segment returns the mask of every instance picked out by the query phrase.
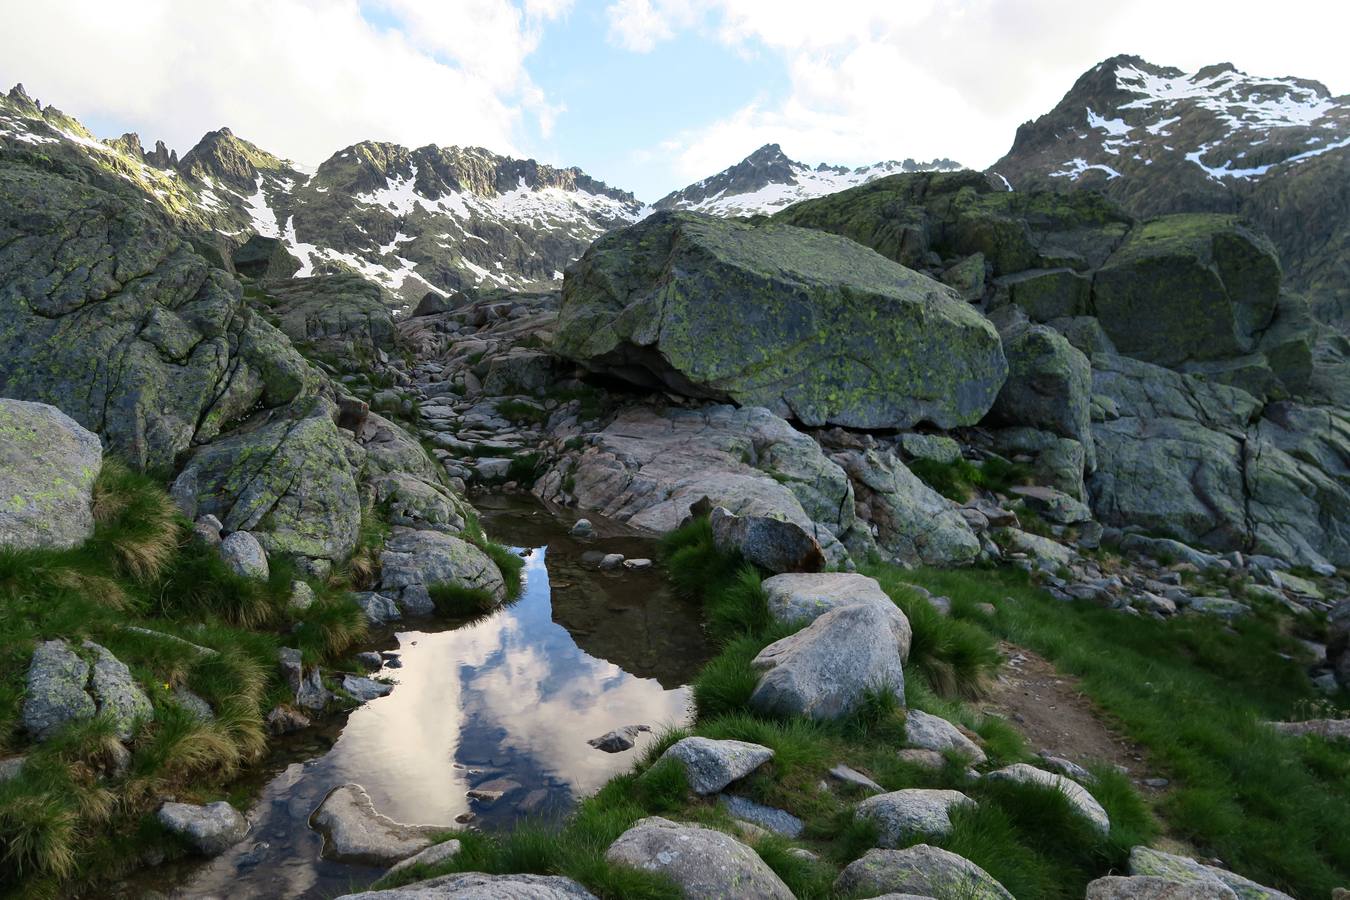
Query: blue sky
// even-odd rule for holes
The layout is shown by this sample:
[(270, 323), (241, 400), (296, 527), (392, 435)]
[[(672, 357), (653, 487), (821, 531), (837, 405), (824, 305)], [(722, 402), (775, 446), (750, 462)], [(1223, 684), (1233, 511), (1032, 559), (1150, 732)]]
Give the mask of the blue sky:
[(24, 82), (34, 96), (76, 115), (102, 137), (132, 130), (185, 152), (204, 132), (224, 125), (276, 154), (311, 166), (360, 139), (386, 140), (404, 144), (474, 144), (584, 171), (649, 201), (733, 164), (766, 142), (778, 142), (789, 155), (804, 162), (858, 165), (885, 159), (949, 157), (981, 169), (1006, 152), (1018, 124), (1050, 109), (1080, 74), (1107, 56), (1127, 52), (1189, 71), (1224, 60), (1256, 75), (1300, 75), (1325, 81), (1336, 94), (1350, 91), (1350, 58), (1326, 2), (1282, 0), (1277, 17), (1266, 0), (1228, 0), (1220, 17), (1208, 5), (1159, 0), (1115, 0), (1085, 13), (1081, 0), (724, 0), (231, 0), (0, 0), (0, 82)]

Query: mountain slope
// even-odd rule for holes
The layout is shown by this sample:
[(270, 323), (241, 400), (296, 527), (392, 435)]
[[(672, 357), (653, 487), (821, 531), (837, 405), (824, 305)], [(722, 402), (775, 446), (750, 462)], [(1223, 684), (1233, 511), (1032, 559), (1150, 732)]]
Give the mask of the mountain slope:
[(224, 257), (254, 234), (280, 239), (300, 262), (300, 275), (354, 272), (378, 282), (409, 306), (428, 292), (480, 287), (521, 288), (559, 280), (563, 269), (604, 231), (640, 219), (645, 209), (631, 194), (613, 189), (578, 170), (505, 157), (483, 149), (427, 146), (413, 150), (392, 144), (365, 141), (339, 151), (312, 172), (281, 159), (223, 129), (209, 133), (179, 160), (160, 143), (148, 153), (135, 133), (100, 142), (78, 122), (51, 106), (41, 107), (18, 86), (0, 100), (0, 153), (38, 155), (56, 165), (75, 167), (107, 189), (136, 192)]
[(824, 164), (814, 167), (792, 160), (785, 155), (778, 144), (767, 144), (734, 166), (666, 196), (653, 205), (655, 209), (682, 209), (724, 216), (743, 216), (772, 213), (799, 201), (830, 194), (889, 175), (907, 172), (959, 170), (961, 166), (947, 158), (919, 164), (913, 160), (881, 162), (852, 169)]
[(1238, 212), (1262, 225), (1279, 247), (1290, 287), (1314, 299), (1320, 317), (1344, 329), (1350, 325), (1350, 97), (1333, 97), (1321, 83), (1291, 77), (1265, 78), (1246, 75), (1228, 64), (1212, 65), (1194, 73), (1158, 66), (1131, 55), (1110, 58), (1082, 75), (1053, 111), (1019, 128), (1011, 151), (988, 170), (1017, 190), (1087, 188), (1103, 192), (1140, 217), (1186, 211)]

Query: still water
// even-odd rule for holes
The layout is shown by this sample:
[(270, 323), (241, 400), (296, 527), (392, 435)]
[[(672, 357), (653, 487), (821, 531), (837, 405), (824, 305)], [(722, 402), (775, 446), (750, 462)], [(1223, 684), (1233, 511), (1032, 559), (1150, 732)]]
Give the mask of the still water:
[[(561, 524), (535, 505), (484, 497), (479, 501), (487, 531), (500, 541), (520, 548), (526, 562), (521, 598), (483, 620), (441, 629), (399, 631), (374, 647), (397, 650), (403, 665), (380, 672), (398, 682), (392, 693), (354, 710), (327, 752), (283, 766), (277, 761), (250, 815), (254, 828), (246, 840), (214, 861), (172, 873), (174, 897), (329, 897), (371, 883), (382, 871), (321, 860), (322, 838), (308, 827), (308, 818), (331, 788), (350, 781), (365, 786), (379, 811), (401, 822), (454, 826), (457, 815), (472, 814), (476, 828), (504, 828), (523, 816), (558, 816), (614, 775), (628, 769), (651, 735), (641, 735), (636, 750), (611, 755), (591, 748), (586, 740), (625, 725), (675, 726), (689, 720), (689, 682), (708, 655), (695, 607), (672, 596), (657, 570), (602, 572), (582, 561), (582, 552), (600, 550), (647, 558), (656, 552), (651, 541), (630, 537), (602, 538), (583, 544), (567, 536)], [(486, 782), (509, 792), (491, 805), (468, 799), (465, 792)]]

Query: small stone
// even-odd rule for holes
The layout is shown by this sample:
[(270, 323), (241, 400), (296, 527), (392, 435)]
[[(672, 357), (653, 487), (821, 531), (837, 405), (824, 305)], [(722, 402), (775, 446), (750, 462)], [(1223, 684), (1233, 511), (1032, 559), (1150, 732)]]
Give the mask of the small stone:
[(976, 765), (983, 764), (986, 760), (986, 755), (982, 749), (956, 726), (944, 719), (912, 708), (907, 714), (906, 723), (906, 742), (914, 747), (939, 752), (953, 750)]
[(237, 531), (224, 538), (219, 549), (221, 557), (232, 571), (240, 576), (262, 580), (267, 580), (269, 571), (267, 556), (262, 546), (252, 534), (246, 531)]
[(356, 654), (355, 661), (369, 671), (378, 671), (384, 664), (384, 660), (380, 653), (375, 651), (367, 651)]
[(306, 581), (296, 580), (292, 582), (288, 608), (294, 612), (302, 612), (308, 609), (316, 601), (316, 596), (310, 585)]
[(216, 516), (210, 514), (199, 517), (195, 522), (193, 528), (193, 535), (195, 539), (208, 546), (218, 548), (222, 541), (222, 525)]
[(950, 817), (951, 810), (961, 807), (973, 807), (975, 802), (959, 791), (928, 789), (907, 789), (869, 797), (858, 805), (856, 811), (860, 817), (869, 819), (877, 824), (879, 846), (894, 849), (899, 847), (909, 838), (917, 834), (939, 837), (949, 834), (953, 827)]
[(311, 723), (308, 717), (302, 713), (288, 706), (277, 706), (270, 711), (264, 720), (268, 731), (272, 736), (280, 736), (290, 734), (309, 727)]
[(393, 685), (377, 681), (361, 676), (345, 675), (342, 680), (341, 685), (343, 690), (359, 701), (364, 702), (386, 696), (393, 691)]
[(903, 762), (924, 769), (932, 771), (939, 771), (946, 767), (946, 758), (938, 751), (916, 748), (907, 748), (897, 751), (897, 757)]
[(768, 806), (740, 796), (722, 793), (719, 798), (721, 803), (733, 818), (750, 822), (777, 834), (791, 838), (798, 838), (804, 830), (804, 823), (798, 818), (783, 810)]
[(37, 740), (45, 740), (69, 722), (92, 718), (96, 713), (95, 702), (85, 689), (89, 679), (90, 666), (61, 639), (39, 643), (32, 657), (27, 675), (27, 687), (23, 707), (23, 721), (26, 731)]
[(645, 570), (651, 568), (653, 564), (652, 560), (644, 558), (638, 558), (634, 559), (626, 559), (623, 563), (624, 568), (632, 570)]
[(203, 806), (172, 802), (163, 803), (157, 814), (158, 821), (170, 831), (184, 838), (202, 855), (215, 856), (242, 840), (250, 829), (246, 819), (226, 801), (219, 801)]
[(622, 554), (616, 553), (608, 553), (601, 557), (599, 564), (599, 568), (603, 570), (610, 570), (618, 568), (624, 562), (625, 558)]
[(635, 738), (641, 732), (651, 730), (646, 726), (630, 725), (615, 729), (599, 737), (588, 740), (590, 746), (608, 753), (623, 752), (635, 746)]
[(691, 900), (719, 898), (753, 898), (757, 900), (793, 900), (793, 893), (754, 851), (729, 835), (704, 827), (673, 822), (659, 817), (648, 817), (640, 820), (620, 836), (606, 851), (605, 858), (610, 862), (664, 875), (677, 884), (685, 897)]
[(214, 712), (210, 704), (203, 697), (182, 686), (173, 689), (174, 698), (178, 705), (190, 712), (198, 721), (207, 722), (214, 718)]
[(586, 538), (594, 537), (595, 532), (594, 525), (587, 519), (583, 518), (577, 520), (570, 529), (569, 534), (575, 537)]
[(831, 776), (845, 784), (858, 787), (869, 792), (878, 793), (884, 792), (884, 788), (864, 774), (842, 763), (835, 766), (828, 771)]
[(934, 898), (961, 898), (965, 900), (1014, 900), (1013, 895), (978, 865), (958, 855), (934, 846), (920, 844), (901, 850), (873, 849), (847, 866), (836, 880), (835, 889), (840, 895), (871, 897), (895, 893)]
[(394, 600), (374, 592), (355, 592), (351, 596), (361, 608), (368, 623), (373, 626), (379, 627), (400, 619), (402, 614)]
[(149, 698), (133, 677), (128, 667), (103, 647), (90, 641), (85, 641), (83, 647), (95, 654), (90, 685), (100, 714), (108, 717), (113, 723), (119, 738), (126, 742), (132, 737), (139, 723), (153, 719), (154, 709)]

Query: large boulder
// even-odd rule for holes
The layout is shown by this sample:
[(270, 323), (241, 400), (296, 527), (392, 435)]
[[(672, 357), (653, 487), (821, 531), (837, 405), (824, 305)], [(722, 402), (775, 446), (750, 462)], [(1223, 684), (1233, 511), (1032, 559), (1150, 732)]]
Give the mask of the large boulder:
[(893, 849), (901, 847), (915, 835), (941, 837), (950, 833), (953, 827), (951, 810), (975, 806), (975, 801), (958, 791), (950, 790), (913, 788), (875, 795), (864, 800), (856, 807), (856, 815), (876, 824), (878, 831), (878, 846)]
[(267, 285), (266, 301), (281, 331), (311, 356), (319, 356), (344, 370), (377, 362), (382, 355), (395, 351), (395, 331), (392, 310), (399, 303), (394, 297), (373, 281), (352, 274), (334, 274), (291, 279)]
[(725, 833), (701, 826), (673, 822), (657, 816), (641, 819), (614, 841), (604, 855), (609, 862), (663, 875), (676, 883), (686, 900), (722, 900), (733, 897), (748, 900), (791, 900), (794, 896), (790, 889), (753, 850)]
[(0, 547), (66, 549), (82, 543), (93, 534), (92, 488), (102, 466), (102, 448), (98, 437), (53, 406), (0, 397)]
[(593, 894), (571, 879), (560, 876), (546, 876), (527, 874), (511, 874), (493, 875), (475, 872), (446, 875), (394, 888), (365, 891), (344, 895), (338, 900), (596, 900)]
[(361, 785), (349, 783), (340, 786), (331, 791), (311, 817), (311, 825), (325, 835), (323, 857), (339, 861), (386, 866), (394, 864), (432, 845), (438, 835), (447, 830), (445, 826), (400, 824), (377, 811), (369, 795)]
[(823, 568), (825, 559), (819, 544), (802, 526), (790, 521), (764, 516), (738, 516), (721, 507), (714, 507), (709, 515), (714, 544), (719, 550), (738, 554), (747, 561), (773, 573), (816, 572)]
[(170, 831), (181, 836), (199, 853), (206, 856), (215, 856), (241, 841), (247, 835), (250, 826), (247, 820), (227, 802), (220, 801), (205, 805), (198, 805), (174, 802), (164, 802), (157, 813), (157, 820)]
[(316, 401), (302, 416), (260, 414), (226, 436), (198, 449), (187, 461), (177, 483), (195, 482), (198, 513), (216, 515), (227, 531), (249, 531), (269, 553), (340, 561), (353, 551), (360, 527), (361, 507), (354, 470), (334, 421), (334, 410), (328, 402)]
[(882, 611), (890, 621), (892, 632), (901, 651), (901, 662), (908, 658), (912, 637), (912, 632), (908, 619), (874, 578), (852, 573), (825, 572), (821, 573), (780, 574), (766, 579), (761, 584), (770, 614), (778, 623), (812, 622), (826, 613), (841, 607), (858, 604), (874, 606)]
[(853, 483), (855, 496), (865, 518), (874, 527), (878, 548), (891, 558), (907, 565), (957, 566), (973, 562), (980, 552), (980, 542), (955, 504), (932, 489), (909, 470), (892, 451), (847, 450), (833, 454), (831, 458), (847, 472)]
[(925, 844), (918, 844), (902, 850), (874, 849), (845, 867), (835, 882), (835, 889), (843, 896), (878, 896), (882, 894), (898, 893), (937, 898), (961, 898), (965, 900), (1014, 900), (1012, 894), (990, 875), (973, 862), (943, 849)]
[(1085, 900), (1237, 900), (1237, 895), (1227, 886), (1217, 882), (1188, 883), (1155, 876), (1138, 876), (1132, 877), (1108, 876), (1091, 881), (1086, 888)]
[(1097, 317), (1121, 353), (1163, 365), (1173, 366), (1191, 360), (1216, 359), (1252, 351), (1276, 309), (1281, 273), (1277, 252), (1268, 238), (1231, 216), (1204, 214), (1162, 216), (1134, 227), (1125, 242), (1094, 276), (1093, 303)]
[(1008, 781), (1020, 784), (1032, 785), (1061, 793), (1073, 809), (1082, 815), (1104, 834), (1109, 833), (1111, 826), (1107, 813), (1098, 801), (1082, 786), (1063, 775), (1046, 771), (1024, 763), (1017, 763), (989, 773), (983, 777), (997, 781)]
[(172, 467), (183, 450), (208, 440), (255, 409), (279, 407), (315, 392), (318, 378), (282, 334), (249, 309), (233, 276), (214, 268), (146, 205), (127, 201), (95, 187), (45, 171), (7, 165), (0, 173), (0, 235), (4, 235), (0, 270), (0, 395), (55, 404), (80, 424), (101, 436), (108, 448), (138, 467)]
[(756, 744), (731, 740), (716, 740), (696, 736), (681, 739), (665, 751), (658, 762), (672, 759), (684, 769), (690, 790), (699, 795), (716, 794), (733, 782), (749, 775), (771, 759), (774, 755), (771, 749)]
[(234, 269), (241, 275), (258, 280), (268, 280), (289, 278), (302, 268), (301, 262), (288, 252), (284, 243), (280, 239), (255, 234), (233, 252), (231, 258)]
[[(1204, 864), (1192, 859), (1142, 846), (1136, 846), (1130, 851), (1128, 871), (1131, 876), (1153, 876), (1187, 884), (1200, 886), (1217, 885), (1228, 888), (1242, 900), (1294, 900), (1288, 895), (1275, 889), (1266, 887), (1230, 871), (1214, 866)], [(1217, 890), (1214, 896), (1220, 895)]]
[(1091, 430), (1090, 402), (1092, 389), (1091, 368), (1088, 358), (1054, 329), (1039, 325), (1021, 325), (1008, 327), (1003, 333), (1005, 354), (1009, 365), (1009, 375), (1000, 392), (991, 411), (991, 420), (1001, 424), (1026, 426), (1078, 441), (1084, 445), (1088, 469), (1095, 467)]
[(768, 645), (751, 661), (754, 669), (764, 673), (751, 697), (750, 705), (763, 712), (782, 715), (801, 715), (828, 721), (845, 716), (857, 709), (870, 692), (891, 691), (903, 704), (904, 682), (901, 647), (892, 629), (892, 618), (876, 606), (857, 604), (831, 610), (794, 635)]
[(462, 538), (437, 531), (395, 527), (386, 541), (381, 557), (381, 578), (379, 589), (382, 594), (395, 600), (404, 612), (411, 615), (425, 615), (433, 611), (429, 591), (434, 585), (447, 584), (466, 589), (484, 591), (499, 603), (506, 598), (506, 587), (502, 574), (490, 557), (480, 549)]
[(64, 640), (52, 640), (38, 644), (31, 661), (27, 676), (22, 718), (25, 730), (35, 739), (42, 740), (52, 737), (62, 726), (74, 721), (92, 718), (97, 712), (95, 702), (86, 691), (91, 667)]
[(567, 274), (553, 350), (594, 370), (617, 375), (640, 385), (674, 390), (691, 396), (764, 406), (807, 424), (871, 428), (907, 427), (924, 420), (944, 428), (977, 422), (989, 408), (1005, 376), (1007, 367), (993, 327), (949, 288), (837, 236), (776, 224), (757, 225), (678, 212), (663, 212), (599, 239)]
[(562, 455), (533, 489), (545, 500), (575, 505), (632, 526), (662, 533), (674, 530), (689, 516), (691, 506), (705, 498), (739, 516), (767, 516), (797, 523), (819, 543), (829, 564), (842, 564), (851, 552), (864, 556), (876, 546), (857, 519), (849, 477), (823, 454), (819, 444), (764, 408), (715, 405), (697, 409), (631, 407), (623, 411), (600, 432), (590, 437), (588, 447)]

